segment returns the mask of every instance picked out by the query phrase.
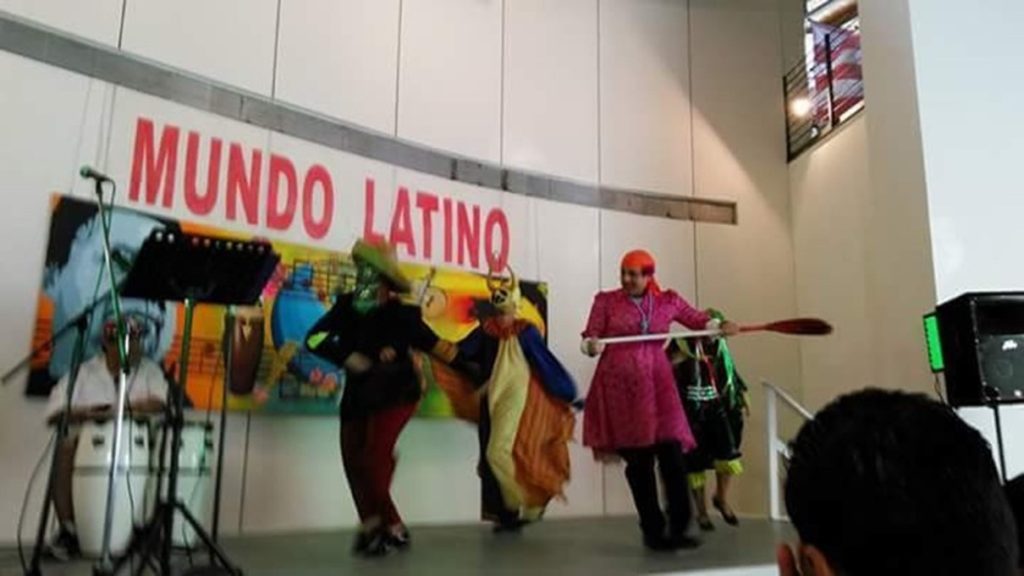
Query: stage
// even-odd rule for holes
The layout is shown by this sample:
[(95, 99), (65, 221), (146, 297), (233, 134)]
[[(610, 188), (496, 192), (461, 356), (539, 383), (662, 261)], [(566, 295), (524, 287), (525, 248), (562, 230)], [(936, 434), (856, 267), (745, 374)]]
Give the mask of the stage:
[[(774, 547), (777, 542), (794, 539), (789, 525), (759, 520), (744, 520), (738, 528), (730, 528), (716, 518), (716, 531), (700, 535), (704, 543), (700, 549), (669, 554), (648, 552), (641, 547), (638, 531), (633, 518), (549, 520), (528, 528), (521, 535), (494, 535), (484, 525), (413, 528), (413, 549), (375, 560), (353, 558), (349, 553), (352, 532), (344, 531), (237, 537), (224, 540), (226, 550), (247, 576), (306, 576), (348, 574), (375, 575), (418, 575), (484, 574), (493, 575), (549, 574), (586, 576), (664, 574), (673, 573), (758, 576), (775, 574)], [(45, 564), (43, 574), (57, 576), (87, 576), (91, 574), (91, 563), (80, 562), (75, 564)], [(20, 574), (16, 551), (7, 549), (0, 552), (0, 576)], [(183, 555), (178, 559), (187, 565), (187, 558)]]

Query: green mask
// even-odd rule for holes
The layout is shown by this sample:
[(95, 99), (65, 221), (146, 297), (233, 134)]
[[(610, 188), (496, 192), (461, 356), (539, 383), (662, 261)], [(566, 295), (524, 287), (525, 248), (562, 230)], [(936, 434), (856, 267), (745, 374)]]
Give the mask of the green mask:
[(361, 263), (357, 265), (356, 285), (353, 297), (353, 306), (358, 313), (365, 314), (379, 306), (378, 293), (382, 282), (380, 273), (373, 267)]

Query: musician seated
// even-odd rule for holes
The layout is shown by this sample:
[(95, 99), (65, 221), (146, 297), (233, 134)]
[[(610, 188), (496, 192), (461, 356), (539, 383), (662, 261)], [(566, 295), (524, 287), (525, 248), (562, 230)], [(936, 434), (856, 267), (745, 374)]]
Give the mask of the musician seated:
[[(102, 336), (102, 352), (81, 364), (69, 407), (67, 403), (67, 390), (69, 375), (65, 375), (51, 391), (47, 411), (47, 422), (52, 425), (57, 423), (62, 413), (67, 410), (70, 425), (68, 437), (58, 444), (57, 470), (51, 496), (61, 530), (50, 546), (50, 551), (55, 558), (66, 559), (80, 555), (74, 520), (72, 497), (72, 477), (78, 438), (76, 425), (86, 421), (111, 419), (114, 415), (118, 399), (119, 363), (116, 324), (109, 318), (104, 325)], [(142, 355), (141, 341), (144, 336), (144, 323), (129, 317), (126, 321), (129, 338), (128, 358), (129, 366), (126, 400), (126, 414), (133, 416), (163, 412), (166, 403), (167, 384), (160, 366)]]

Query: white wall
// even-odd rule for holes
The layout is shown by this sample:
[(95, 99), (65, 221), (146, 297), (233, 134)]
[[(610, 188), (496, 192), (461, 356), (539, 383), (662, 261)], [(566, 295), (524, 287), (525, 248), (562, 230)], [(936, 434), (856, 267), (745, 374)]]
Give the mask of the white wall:
[(191, 71), (222, 83), (233, 85), (264, 95), (270, 95), (273, 81), (274, 43), (278, 4), (273, 0), (222, 0), (215, 2), (188, 0), (165, 2), (158, 0), (134, 0), (125, 4), (124, 24), (121, 47), (126, 51)]
[[(28, 349), (47, 227), (47, 200), (52, 191), (87, 193), (74, 173), (81, 163), (95, 164), (123, 183), (129, 179), (135, 124), (140, 116), (181, 127), (181, 148), (190, 129), (202, 134), (201, 158), (211, 136), (264, 154), (280, 153), (299, 165), (323, 164), (335, 179), (335, 222), (327, 236), (315, 241), (298, 227), (278, 231), (226, 220), (223, 196), (208, 216), (192, 215), (178, 198), (170, 215), (305, 243), (344, 248), (362, 233), (363, 183), (369, 175), (377, 184), (376, 228), (385, 230), (398, 185), (504, 210), (511, 222), (513, 266), (524, 276), (550, 283), (551, 345), (586, 389), (595, 363), (578, 355), (578, 337), (595, 290), (616, 286), (618, 258), (628, 248), (647, 247), (659, 258), (661, 280), (701, 304), (719, 306), (743, 321), (792, 315), (795, 303), (778, 74), (780, 68), (777, 12), (752, 0), (723, 3), (656, 0), (488, 1), (285, 2), (278, 23), (275, 3), (263, 1), (228, 12), (228, 7), (204, 8), (187, 47), (167, 24), (199, 10), (189, 2), (169, 8), (151, 0), (127, 0), (123, 37), (118, 37), (120, 9), (100, 17), (107, 43), (231, 84), (381, 132), (460, 154), (581, 181), (737, 200), (740, 205), (740, 227), (663, 220), (514, 196), (398, 169), (80, 77), (2, 53), (0, 65), (13, 88), (0, 91), (2, 172), (17, 175), (0, 184), (13, 209), (1, 215), (3, 234), (19, 241), (3, 243), (11, 281), (1, 289), (4, 322), (2, 365), (9, 365)], [(225, 530), (256, 532), (351, 525), (355, 518), (338, 464), (335, 420), (232, 416), (226, 477)], [(461, 423), (416, 421), (402, 438), (396, 497), (410, 522), (468, 522), (478, 516), (475, 435)], [(43, 442), (37, 404), (22, 400), (20, 382), (2, 391), (0, 457), (11, 464), (0, 477), (0, 518), (14, 518), (27, 470)], [(632, 512), (620, 468), (599, 466), (579, 444), (572, 447), (573, 473), (568, 502), (551, 506), (554, 516)], [(798, 357), (792, 341), (753, 336), (735, 344), (741, 368), (753, 385), (764, 377), (799, 390)], [(755, 416), (747, 435), (750, 473), (740, 487), (739, 504), (744, 512), (763, 512), (760, 427)], [(38, 7), (59, 1), (0, 5), (61, 28), (63, 21)], [(13, 540), (13, 523), (0, 524), (0, 541)], [(201, 164), (199, 186), (205, 186), (205, 164)], [(761, 414), (756, 388), (754, 414)], [(424, 493), (456, 497), (421, 498)]]
[(1, 0), (0, 9), (27, 18), (92, 41), (117, 47), (120, 39), (120, 28), (123, 0)]
[(503, 19), (501, 0), (405, 0), (402, 6), (399, 71), (398, 136), (470, 157), (496, 162), (501, 158), (502, 39)]
[(399, 16), (400, 0), (303, 0), (281, 3), (280, 13), (275, 94), (277, 98), (388, 134), (396, 134), (396, 93), (398, 62)]
[(942, 0), (910, 3), (917, 91), (931, 224), (937, 298), (943, 302), (965, 291), (1024, 289), (1024, 270), (1005, 260), (1023, 245), (1017, 233), (1024, 208), (1018, 166), (1024, 151), (1020, 130), (1024, 125), (1024, 112), (1014, 94), (1022, 88), (1021, 78), (1009, 71), (1021, 69), (1014, 56), (1019, 47), (1019, 31), (1024, 22), (1024, 4), (1010, 0), (989, 0), (972, 5), (971, 10), (955, 9), (956, 3)]
[(503, 163), (545, 173), (556, 173), (571, 179), (592, 183), (598, 181), (598, 64), (597, 0), (567, 0), (556, 2), (545, 0), (517, 0), (505, 4), (503, 128)]
[[(719, 308), (736, 321), (756, 323), (769, 319), (791, 317), (796, 309), (788, 184), (785, 160), (784, 120), (781, 103), (779, 22), (774, 3), (757, 0), (736, 0), (724, 3), (713, 0), (692, 0), (690, 13), (695, 195), (735, 200), (739, 208), (739, 226), (732, 228), (699, 223), (696, 227), (697, 298), (701, 306)], [(767, 505), (766, 480), (767, 476), (761, 381), (767, 380), (797, 394), (800, 389), (799, 350), (795, 340), (772, 335), (753, 335), (734, 339), (731, 344), (738, 367), (751, 389), (752, 406), (745, 433), (743, 450), (746, 473), (739, 479), (739, 509), (746, 513), (764, 514)]]
[[(790, 164), (794, 247), (796, 266), (798, 311), (800, 315), (828, 318), (836, 332), (828, 338), (808, 339), (801, 342), (803, 401), (808, 408), (815, 411), (839, 394), (861, 388), (871, 383), (873, 378), (871, 363), (873, 325), (869, 317), (866, 280), (868, 263), (865, 236), (870, 186), (868, 156), (867, 111), (843, 126), (818, 146), (806, 152)], [(907, 362), (922, 362), (923, 356), (907, 358)]]
[(873, 325), (878, 327), (872, 337), (873, 383), (880, 386), (930, 392), (934, 381), (922, 356), (923, 338), (920, 318), (935, 305), (935, 285), (929, 248), (928, 209), (914, 79), (913, 49), (909, 35), (909, 17), (905, 0), (862, 0), (859, 5), (862, 29), (868, 143), (871, 185), (868, 191), (869, 211), (865, 218), (868, 308)]
[(602, 183), (621, 187), (645, 189), (678, 196), (692, 196), (691, 122), (689, 94), (688, 3), (671, 0), (605, 0), (599, 3), (600, 118), (601, 170)]

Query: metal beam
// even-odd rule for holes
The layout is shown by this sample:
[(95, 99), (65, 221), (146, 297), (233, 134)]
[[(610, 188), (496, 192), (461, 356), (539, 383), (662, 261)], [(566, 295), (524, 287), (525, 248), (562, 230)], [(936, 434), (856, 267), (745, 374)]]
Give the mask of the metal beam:
[(351, 154), (451, 180), (535, 198), (670, 219), (729, 224), (737, 224), (737, 207), (735, 202), (688, 197), (678, 197), (644, 191), (599, 186), (511, 168), (460, 156), (404, 141), (271, 98), (226, 85), (97, 43), (0, 11), (0, 50), (122, 87)]

